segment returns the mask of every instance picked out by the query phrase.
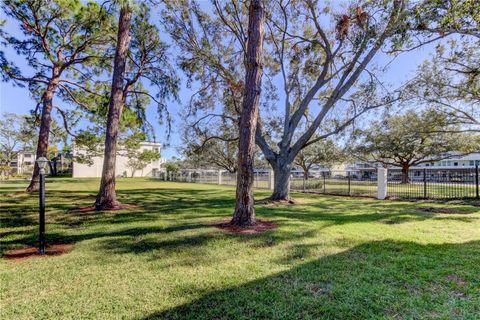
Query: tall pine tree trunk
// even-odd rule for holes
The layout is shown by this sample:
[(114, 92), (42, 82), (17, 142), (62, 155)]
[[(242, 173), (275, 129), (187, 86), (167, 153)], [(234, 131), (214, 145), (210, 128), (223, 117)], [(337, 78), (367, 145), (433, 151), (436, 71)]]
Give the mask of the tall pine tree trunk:
[(239, 132), (239, 142), (238, 165), (236, 197), (236, 202), (235, 209), (231, 224), (243, 227), (255, 224), (255, 214), (253, 192), (254, 173), (253, 169), (254, 163), (255, 135), (259, 110), (259, 105), (261, 89), (261, 81), (263, 70), (263, 45), (265, 16), (263, 0), (251, 0), (249, 7), (249, 15), (248, 38), (247, 51), (245, 59), (245, 67), (246, 71), (245, 80), (245, 88), (242, 105), (242, 111)]
[[(42, 112), (40, 124), (39, 136), (37, 144), (36, 159), (42, 157), (46, 157), (48, 149), (50, 128), (52, 120), (51, 114), (53, 106), (53, 98), (59, 82), (60, 78), (60, 73), (58, 69), (54, 68), (52, 73), (52, 77), (42, 98)], [(39, 169), (36, 163), (34, 165), (34, 169), (30, 183), (26, 190), (28, 192), (37, 192), (39, 189), (40, 178), (39, 175)]]
[(111, 92), (109, 105), (105, 143), (103, 169), (100, 187), (96, 200), (95, 206), (97, 210), (113, 209), (119, 205), (116, 197), (115, 184), (115, 170), (116, 160), (117, 142), (119, 130), (119, 124), (125, 100), (124, 91), (124, 82), (127, 57), (130, 41), (130, 31), (132, 16), (133, 14), (131, 9), (128, 5), (122, 7), (120, 13), (116, 49), (114, 63)]

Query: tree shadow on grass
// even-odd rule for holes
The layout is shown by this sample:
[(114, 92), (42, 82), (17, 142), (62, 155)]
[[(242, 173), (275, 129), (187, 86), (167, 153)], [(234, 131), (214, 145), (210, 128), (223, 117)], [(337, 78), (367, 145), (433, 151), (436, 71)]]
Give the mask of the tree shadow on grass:
[[(119, 236), (131, 234), (162, 233), (165, 229), (161, 227), (145, 228), (141, 230), (123, 227), (131, 223), (146, 222), (154, 222), (169, 223), (188, 226), (193, 222), (206, 221), (217, 222), (230, 216), (233, 210), (233, 193), (219, 192), (216, 188), (201, 189), (147, 188), (118, 191), (119, 197), (124, 203), (140, 203), (140, 208), (112, 212), (72, 213), (68, 211), (79, 206), (88, 205), (95, 198), (91, 191), (63, 190), (50, 190), (48, 194), (47, 209), (47, 226), (55, 224), (56, 232), (47, 232), (50, 241), (76, 242), (97, 237)], [(306, 196), (309, 202), (304, 205), (257, 206), (258, 217), (269, 219), (280, 225), (298, 225), (298, 229), (287, 232), (278, 230), (267, 237), (253, 237), (251, 241), (258, 241), (259, 247), (268, 242), (278, 242), (296, 238), (313, 237), (318, 230), (333, 225), (341, 225), (349, 223), (364, 223), (375, 222), (393, 224), (430, 219), (440, 219), (470, 222), (480, 218), (476, 215), (466, 215), (468, 213), (478, 212), (477, 208), (464, 207), (465, 215), (438, 215), (419, 211), (416, 203), (398, 203), (361, 200), (360, 204), (355, 199), (334, 197), (314, 196)], [(33, 245), (37, 242), (38, 210), (35, 197), (28, 197), (24, 199), (7, 199), (3, 205), (0, 213), (1, 227), (8, 229), (2, 234), (1, 245), (4, 250), (10, 246)], [(116, 226), (111, 232), (90, 232), (77, 233), (76, 229), (102, 226)], [(153, 244), (144, 246), (148, 248), (157, 246)], [(312, 224), (320, 221), (322, 225)], [(10, 228), (19, 228), (17, 232)], [(27, 227), (31, 233), (25, 231)]]
[(474, 319), (478, 316), (480, 301), (480, 240), (459, 244), (438, 244), (424, 245), (408, 242), (380, 241), (360, 245), (343, 252), (300, 265), (285, 272), (243, 284), (237, 287), (211, 292), (198, 299), (174, 308), (157, 312), (143, 318), (144, 320), (159, 319), (332, 319), (417, 318)]
[[(270, 215), (303, 221), (325, 221), (337, 225), (352, 223), (365, 223), (378, 221), (382, 222), (386, 221), (395, 224), (417, 221), (423, 221), (428, 219), (441, 220), (450, 220), (468, 222), (473, 222), (479, 219), (480, 210), (472, 206), (463, 206), (458, 208), (458, 214), (427, 213), (421, 210), (424, 206), (420, 203), (384, 201), (377, 201), (370, 199), (364, 199), (330, 196), (316, 196), (318, 201), (313, 202), (303, 205), (288, 207), (266, 207), (261, 209), (264, 214)], [(309, 196), (309, 200), (312, 200), (312, 196)]]

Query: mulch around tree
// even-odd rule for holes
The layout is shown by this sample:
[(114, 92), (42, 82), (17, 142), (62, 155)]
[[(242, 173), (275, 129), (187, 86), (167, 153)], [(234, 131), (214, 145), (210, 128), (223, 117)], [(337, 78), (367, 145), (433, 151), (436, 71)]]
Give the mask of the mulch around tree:
[(115, 211), (127, 209), (135, 209), (140, 207), (138, 205), (128, 204), (120, 204), (114, 208), (101, 210), (96, 210), (95, 206), (93, 205), (90, 206), (77, 208), (69, 210), (68, 213), (87, 213), (103, 211)]
[(43, 258), (65, 254), (71, 251), (74, 245), (70, 244), (51, 244), (46, 247), (44, 254), (40, 254), (38, 247), (31, 247), (13, 250), (8, 251), (4, 253), (3, 258), (8, 260), (21, 261), (28, 259), (37, 257), (39, 258)]
[(295, 200), (291, 198), (287, 200), (288, 199), (277, 200), (273, 200), (270, 198), (266, 198), (264, 199), (257, 200), (256, 199), (255, 204), (262, 205), (290, 205), (299, 204), (298, 201)]
[(257, 234), (265, 232), (269, 230), (275, 229), (278, 227), (274, 222), (257, 219), (255, 225), (247, 227), (242, 227), (236, 226), (231, 224), (229, 220), (218, 224), (214, 224), (215, 227), (223, 231), (236, 234), (246, 234), (250, 235), (253, 234)]

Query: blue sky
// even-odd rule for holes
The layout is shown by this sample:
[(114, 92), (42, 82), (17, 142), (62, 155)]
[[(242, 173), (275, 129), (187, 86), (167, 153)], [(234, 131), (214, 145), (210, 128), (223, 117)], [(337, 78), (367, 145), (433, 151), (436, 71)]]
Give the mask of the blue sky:
[[(424, 61), (432, 50), (434, 46), (427, 46), (414, 51), (401, 54), (390, 66), (388, 70), (381, 76), (386, 82), (390, 83), (394, 86), (399, 85), (407, 80), (415, 70), (419, 63)], [(18, 114), (27, 114), (37, 103), (30, 97), (28, 89), (13, 86), (12, 82), (6, 83), (1, 82), (0, 90), (0, 112), (14, 112)], [(168, 148), (162, 150), (162, 157), (167, 158), (174, 156), (178, 156), (177, 149), (181, 143), (180, 134), (181, 120), (178, 115), (181, 110), (183, 105), (190, 98), (191, 90), (185, 87), (185, 78), (179, 69), (179, 74), (182, 80), (182, 86), (180, 92), (180, 102), (170, 102), (168, 108), (173, 117), (172, 130)], [(152, 104), (147, 111), (148, 118), (154, 126), (156, 135), (158, 142), (165, 143), (166, 139), (165, 131), (165, 127), (160, 126), (157, 120), (156, 107)], [(17, 55), (11, 50), (7, 48), (5, 51), (7, 58), (12, 61), (19, 67), (26, 70), (26, 64), (21, 56)], [(9, 33), (18, 34), (18, 30), (15, 22), (7, 19), (7, 23), (5, 30)], [(392, 58), (382, 54), (376, 57), (374, 62), (383, 65)], [(172, 49), (174, 55), (176, 49)], [(152, 12), (152, 17), (156, 14)]]

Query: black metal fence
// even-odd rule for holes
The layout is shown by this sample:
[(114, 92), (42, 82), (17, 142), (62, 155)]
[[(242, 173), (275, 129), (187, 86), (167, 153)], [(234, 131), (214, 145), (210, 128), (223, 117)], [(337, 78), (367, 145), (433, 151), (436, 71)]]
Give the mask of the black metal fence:
[(408, 175), (408, 182), (402, 180), (400, 171), (389, 170), (387, 186), (388, 190), (388, 197), (393, 198), (433, 199), (454, 199), (479, 198), (479, 165), (473, 168), (451, 169), (439, 169), (417, 168), (411, 169)]
[[(412, 199), (454, 199), (479, 198), (479, 166), (475, 167), (454, 169), (412, 168), (408, 175), (408, 183), (405, 182), (399, 169), (389, 169), (387, 180), (387, 198)], [(293, 191), (335, 195), (356, 196), (376, 197), (378, 192), (377, 169), (368, 168), (354, 171), (331, 171), (321, 172), (307, 178), (298, 174), (292, 174), (290, 188)], [(236, 175), (225, 171), (221, 172), (217, 170), (183, 170), (173, 173), (160, 172), (158, 176), (161, 180), (227, 185), (236, 186)], [(271, 189), (272, 185), (271, 172), (255, 172), (254, 188)]]

